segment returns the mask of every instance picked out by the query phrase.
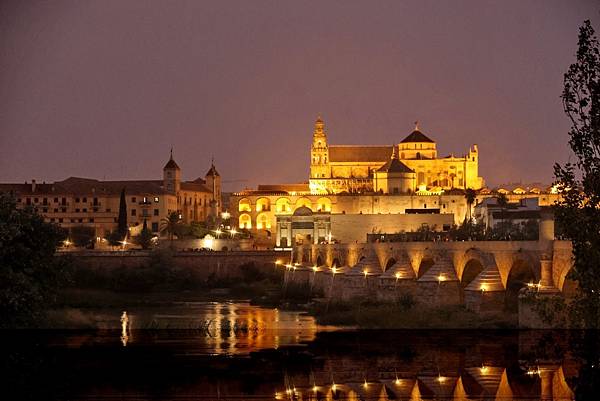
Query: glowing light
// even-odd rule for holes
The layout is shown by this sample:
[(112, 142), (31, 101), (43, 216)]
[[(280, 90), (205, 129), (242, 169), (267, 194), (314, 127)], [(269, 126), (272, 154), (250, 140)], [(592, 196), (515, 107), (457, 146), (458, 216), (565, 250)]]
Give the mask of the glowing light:
[(480, 287), (480, 290), (483, 292), (485, 292), (487, 289), (486, 285), (484, 284), (483, 283)]
[(334, 276), (337, 272), (337, 267), (333, 266), (331, 270), (332, 270), (332, 274), (334, 274)]
[(281, 265), (282, 263), (282, 261), (278, 259), (277, 261), (276, 259), (275, 263), (274, 261), (275, 265)]
[(438, 376), (437, 381), (441, 383), (443, 383), (446, 379), (446, 378), (442, 376)]
[(129, 318), (126, 311), (123, 311), (123, 312), (120, 319), (121, 323), (121, 341), (123, 346), (126, 347), (129, 340), (128, 330), (129, 328)]
[(401, 278), (401, 274), (400, 272), (396, 272), (395, 275), (396, 280), (399, 280), (397, 279)]
[(207, 234), (203, 240), (202, 239), (202, 244), (203, 248), (213, 249), (214, 244), (214, 240), (212, 236), (208, 235)]
[(442, 274), (440, 274), (437, 278), (439, 282), (445, 281), (445, 276)]
[(368, 269), (364, 269), (363, 272), (365, 278), (367, 278), (368, 273)]
[(315, 386), (313, 386), (313, 392), (315, 392), (315, 394), (318, 390), (318, 388), (315, 384)]
[(63, 244), (68, 247), (68, 246), (72, 244), (73, 243), (69, 240), (67, 239), (63, 241)]
[(334, 382), (332, 385), (332, 390), (333, 392), (337, 391), (337, 386)]
[(482, 365), (482, 367), (480, 369), (481, 374), (486, 374), (488, 372), (489, 368), (486, 366)]
[(226, 211), (221, 213), (221, 218), (224, 220), (228, 220), (230, 217), (231, 216), (229, 212)]
[(397, 385), (400, 385), (401, 384), (400, 379), (396, 378), (394, 383)]
[(535, 368), (537, 369), (528, 369), (526, 373), (526, 374), (531, 376), (536, 375), (540, 376), (541, 374), (541, 372), (539, 368)]
[(215, 230), (215, 232), (217, 236), (217, 237), (222, 234), (222, 231), (220, 229), (216, 229), (218, 230)]
[(232, 230), (230, 232), (232, 236), (235, 236), (237, 233), (238, 232), (234, 229), (230, 229)]
[(366, 378), (363, 384), (363, 386), (365, 389), (368, 388), (368, 384), (366, 380)]
[(313, 272), (317, 273), (315, 272), (319, 271), (318, 267), (317, 266), (313, 266), (312, 268)]

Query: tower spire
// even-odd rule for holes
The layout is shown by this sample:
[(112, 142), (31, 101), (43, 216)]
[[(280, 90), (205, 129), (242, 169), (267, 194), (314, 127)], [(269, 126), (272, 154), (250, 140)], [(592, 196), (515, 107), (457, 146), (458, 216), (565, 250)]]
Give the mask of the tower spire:
[(394, 145), (392, 145), (392, 149), (393, 149), (391, 157), (391, 159), (397, 159), (396, 146)]
[(173, 160), (173, 146), (171, 146), (170, 151), (170, 160)]
[(415, 131), (420, 131), (419, 128), (419, 121), (417, 121), (419, 120), (415, 121), (414, 125), (415, 124), (414, 132)]

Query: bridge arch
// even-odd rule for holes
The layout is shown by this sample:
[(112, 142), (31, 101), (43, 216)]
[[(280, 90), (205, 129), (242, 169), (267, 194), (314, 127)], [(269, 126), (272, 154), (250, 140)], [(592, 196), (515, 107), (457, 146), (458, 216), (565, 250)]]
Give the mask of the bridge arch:
[(505, 306), (508, 311), (514, 312), (518, 311), (518, 298), (520, 291), (530, 283), (535, 284), (539, 281), (539, 272), (536, 276), (536, 266), (530, 258), (526, 257), (516, 257), (512, 262), (508, 274), (506, 283)]

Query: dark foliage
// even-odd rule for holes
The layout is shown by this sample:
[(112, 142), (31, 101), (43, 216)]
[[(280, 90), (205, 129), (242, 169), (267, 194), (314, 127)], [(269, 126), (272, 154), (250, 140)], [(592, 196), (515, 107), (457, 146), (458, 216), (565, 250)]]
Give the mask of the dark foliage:
[(562, 165), (556, 164), (554, 168), (556, 183), (562, 198), (555, 206), (555, 216), (561, 228), (563, 238), (572, 240), (575, 263), (569, 277), (578, 281), (580, 292), (580, 300), (572, 304), (578, 309), (571, 315), (580, 317), (582, 325), (588, 328), (600, 328), (600, 133), (600, 54), (599, 45), (590, 21), (585, 21), (579, 32), (578, 48), (575, 61), (564, 75), (564, 89), (562, 95), (564, 110), (571, 122), (570, 139), (569, 144), (576, 160)]
[(68, 281), (68, 258), (54, 256), (57, 249), (66, 237), (65, 233), (56, 225), (47, 222), (31, 208), (18, 209), (13, 199), (0, 195), (0, 317), (0, 327), (22, 327), (35, 326), (44, 316), (44, 311), (55, 303), (58, 289)]

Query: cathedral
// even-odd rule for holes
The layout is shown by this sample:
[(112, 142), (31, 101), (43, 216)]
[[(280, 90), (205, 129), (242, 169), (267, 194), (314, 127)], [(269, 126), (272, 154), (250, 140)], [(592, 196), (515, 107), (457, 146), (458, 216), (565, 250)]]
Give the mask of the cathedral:
[(438, 157), (436, 143), (422, 132), (416, 123), (415, 130), (397, 144), (389, 146), (369, 145), (329, 145), (324, 121), (319, 117), (315, 123), (312, 142), (309, 187), (312, 194), (362, 193), (405, 194), (428, 191), (434, 193), (452, 189), (481, 189), (484, 185), (484, 181), (478, 174), (478, 146), (474, 144), (464, 156), (458, 157), (451, 155), (444, 157)]

